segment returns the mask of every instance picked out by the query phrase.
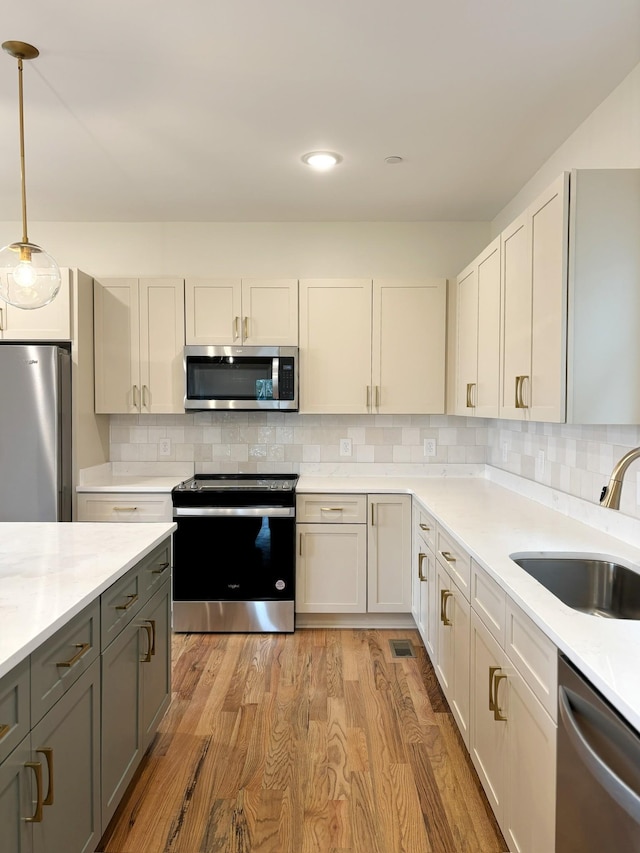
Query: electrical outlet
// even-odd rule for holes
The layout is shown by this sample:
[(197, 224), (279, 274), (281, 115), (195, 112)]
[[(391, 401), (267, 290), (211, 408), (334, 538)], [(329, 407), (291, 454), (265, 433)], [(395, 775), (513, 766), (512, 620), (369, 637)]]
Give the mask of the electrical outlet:
[(437, 449), (436, 440), (432, 438), (424, 439), (424, 455), (427, 457), (432, 457), (436, 456)]
[(340, 456), (345, 457), (352, 457), (352, 438), (341, 438), (340, 441)]
[(536, 479), (542, 479), (544, 475), (545, 465), (545, 454), (543, 450), (539, 450), (536, 455), (535, 469), (535, 473)]
[(170, 456), (171, 452), (171, 441), (168, 437), (163, 439), (160, 439), (158, 449), (158, 456)]

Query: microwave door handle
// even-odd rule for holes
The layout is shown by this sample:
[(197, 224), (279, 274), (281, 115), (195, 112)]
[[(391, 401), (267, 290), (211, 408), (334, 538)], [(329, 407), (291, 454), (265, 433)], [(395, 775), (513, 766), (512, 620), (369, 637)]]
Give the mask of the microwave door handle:
[(272, 380), (273, 400), (279, 400), (279, 380), (280, 358), (275, 356), (272, 360)]

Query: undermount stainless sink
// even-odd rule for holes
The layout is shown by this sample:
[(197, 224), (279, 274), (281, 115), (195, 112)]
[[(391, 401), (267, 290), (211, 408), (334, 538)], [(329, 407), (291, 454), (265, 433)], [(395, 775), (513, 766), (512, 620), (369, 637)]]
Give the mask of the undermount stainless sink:
[(578, 611), (601, 617), (619, 619), (640, 619), (640, 574), (627, 567), (606, 559), (583, 556), (541, 553), (517, 553), (510, 555), (512, 560), (565, 604)]

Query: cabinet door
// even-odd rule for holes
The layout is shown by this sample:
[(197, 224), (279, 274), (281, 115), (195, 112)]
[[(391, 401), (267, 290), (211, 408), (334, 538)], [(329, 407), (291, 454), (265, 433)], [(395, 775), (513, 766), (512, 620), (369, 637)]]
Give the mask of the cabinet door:
[(242, 335), (244, 344), (254, 346), (298, 346), (298, 281), (289, 279), (267, 280), (242, 279)]
[(446, 300), (446, 279), (432, 280), (373, 280), (373, 326), (372, 359), (373, 406), (376, 412), (386, 414), (401, 413), (444, 413), (445, 371)]
[(141, 399), (139, 353), (139, 308), (137, 279), (111, 279), (94, 282), (95, 413), (138, 413)]
[(34, 771), (25, 765), (32, 760), (30, 748), (30, 738), (28, 735), (0, 765), (0, 829), (2, 849), (3, 853), (32, 853), (33, 847), (32, 824), (26, 821), (34, 816), (35, 810), (34, 804), (35, 798), (32, 794), (32, 787), (35, 794)]
[(100, 662), (96, 662), (75, 682), (32, 731), (31, 742), (34, 760), (41, 762), (43, 771), (43, 822), (33, 823), (34, 852), (62, 851), (69, 853), (89, 853), (95, 849), (101, 836), (100, 793)]
[[(506, 715), (504, 706), (496, 715), (494, 699), (494, 684), (496, 676), (508, 671), (507, 659), (503, 651), (473, 610), (471, 620), (471, 648), (470, 659), (471, 675), (470, 698), (470, 755), (490, 804), (499, 824), (503, 827), (505, 815), (508, 720), (495, 719)], [(505, 689), (500, 689), (502, 696)]]
[(300, 412), (305, 413), (366, 413), (370, 411), (371, 391), (371, 323), (372, 289), (371, 281), (364, 279), (343, 280), (304, 280), (300, 282)]
[(46, 341), (71, 340), (72, 336), (71, 319), (71, 273), (69, 269), (61, 268), (61, 286), (57, 295), (51, 303), (35, 310), (25, 310), (8, 304), (0, 300), (0, 339), (7, 340), (37, 340)]
[(555, 849), (556, 743), (557, 727), (543, 708), (518, 672), (512, 666), (505, 684), (506, 690), (499, 689), (497, 697), (504, 715), (508, 718), (508, 759), (506, 789), (506, 824), (504, 832), (510, 849), (522, 853), (535, 853)]
[(140, 364), (141, 412), (155, 414), (184, 412), (184, 370), (183, 366), (184, 336), (184, 282), (178, 279), (141, 279), (139, 285), (140, 313)]
[(296, 611), (302, 613), (366, 613), (367, 567), (367, 551), (366, 524), (333, 524), (297, 524), (298, 550), (296, 562)]
[(478, 326), (478, 280), (476, 263), (474, 262), (457, 278), (457, 363), (456, 386), (456, 415), (473, 415), (475, 411), (474, 407), (477, 396)]
[(469, 603), (445, 570), (439, 564), (437, 568), (438, 604), (440, 617), (438, 635), (438, 651), (436, 672), (457, 724), (461, 736), (468, 749), (469, 741), (469, 688), (470, 608)]
[(187, 278), (185, 284), (185, 321), (186, 343), (190, 345), (226, 345), (241, 344), (241, 279), (211, 279)]
[(527, 213), (517, 218), (502, 234), (503, 366), (503, 374), (500, 405), (500, 417), (515, 419), (524, 419), (527, 411), (525, 407), (531, 379), (531, 272), (530, 225)]
[(146, 656), (146, 634), (137, 619), (128, 624), (102, 654), (102, 821), (106, 827), (135, 772), (143, 753), (141, 722), (141, 659)]
[(368, 575), (367, 608), (368, 612), (411, 612), (411, 497), (407, 495), (370, 495), (368, 499), (369, 509), (368, 540)]
[(142, 659), (141, 667), (142, 673), (142, 700), (141, 704), (142, 722), (143, 752), (148, 747), (169, 704), (171, 696), (170, 624), (170, 582), (165, 582), (140, 613), (139, 621), (142, 625), (146, 638), (145, 654)]
[(475, 398), (474, 414), (479, 417), (499, 417), (500, 379), (500, 337), (501, 291), (500, 240), (498, 236), (479, 257), (477, 264), (478, 303), (477, 352), (477, 393)]
[(565, 421), (566, 379), (567, 268), (568, 236), (568, 173), (564, 173), (528, 210), (531, 221), (532, 321), (531, 344), (531, 379), (530, 416), (534, 421), (561, 422)]

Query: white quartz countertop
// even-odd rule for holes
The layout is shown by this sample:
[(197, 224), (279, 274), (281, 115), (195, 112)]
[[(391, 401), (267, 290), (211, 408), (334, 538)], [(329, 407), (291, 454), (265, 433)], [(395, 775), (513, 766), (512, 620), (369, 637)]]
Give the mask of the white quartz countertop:
[(88, 483), (82, 483), (76, 486), (76, 492), (81, 493), (170, 493), (172, 489), (186, 478), (181, 476), (140, 476), (132, 475), (126, 476), (107, 473), (96, 479), (96, 482)]
[(604, 619), (578, 612), (565, 605), (512, 561), (509, 555), (519, 552), (570, 552), (611, 557), (640, 572), (640, 538), (636, 546), (484, 478), (424, 477), (343, 477), (301, 476), (296, 492), (353, 493), (408, 493), (414, 495), (435, 518), (505, 590), (516, 604), (533, 620), (636, 729), (640, 730), (640, 678), (638, 674), (638, 660), (640, 656), (640, 621)]
[(4, 523), (0, 523), (0, 678), (32, 652), (147, 554), (176, 528), (173, 523)]

